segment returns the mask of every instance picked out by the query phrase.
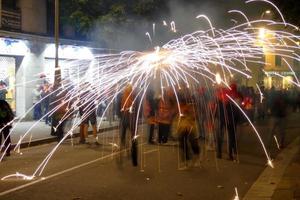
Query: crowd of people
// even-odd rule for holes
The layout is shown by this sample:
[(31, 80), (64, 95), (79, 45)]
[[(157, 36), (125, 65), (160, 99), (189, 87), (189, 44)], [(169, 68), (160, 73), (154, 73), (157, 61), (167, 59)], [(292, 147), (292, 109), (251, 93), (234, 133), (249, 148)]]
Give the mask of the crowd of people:
[[(120, 148), (125, 148), (126, 138), (126, 133), (130, 131), (130, 137), (132, 162), (135, 167), (138, 163), (138, 158), (137, 154), (138, 146), (138, 141), (137, 137), (138, 127), (141, 121), (146, 123), (148, 127), (147, 136), (147, 140), (149, 144), (158, 144), (162, 145), (168, 143), (169, 139), (178, 141), (182, 160), (190, 160), (194, 163), (198, 163), (197, 159), (199, 158), (201, 140), (205, 141), (206, 148), (209, 150), (215, 150), (217, 158), (223, 158), (224, 142), (225, 135), (227, 139), (227, 148), (228, 160), (237, 161), (237, 149), (236, 132), (238, 124), (248, 123), (247, 116), (251, 122), (258, 120), (262, 120), (272, 115), (273, 124), (270, 135), (279, 134), (279, 144), (282, 149), (285, 145), (285, 134), (284, 119), (287, 114), (288, 105), (292, 111), (300, 111), (300, 93), (297, 89), (281, 90), (276, 90), (273, 86), (270, 90), (263, 87), (256, 90), (251, 87), (239, 86), (233, 83), (229, 88), (222, 87), (206, 88), (189, 88), (185, 87), (177, 88), (165, 88), (158, 93), (152, 88), (148, 88), (143, 98), (137, 96), (138, 92), (130, 85), (120, 92), (110, 109), (110, 115), (119, 116), (120, 130)], [(34, 103), (34, 119), (39, 120), (44, 117), (46, 123), (52, 126), (51, 134), (57, 136), (59, 142), (64, 137), (64, 126), (67, 120), (62, 120), (65, 116), (67, 105), (60, 102), (65, 94), (56, 90), (57, 95), (53, 94), (49, 95), (53, 90), (50, 84), (45, 83), (37, 87), (35, 92), (38, 97)], [(82, 119), (80, 125), (80, 136), (79, 143), (84, 144), (88, 135), (88, 128), (90, 124), (92, 127), (95, 144), (99, 145), (97, 134), (97, 117), (99, 114), (99, 108), (102, 117), (105, 107), (102, 103), (94, 102), (93, 91), (87, 90), (81, 94), (77, 105), (79, 115)], [(1, 128), (6, 124), (13, 119), (13, 114), (8, 104), (3, 99), (0, 103), (0, 122)], [(9, 156), (10, 148), (10, 138), (7, 138), (11, 124), (1, 130), (1, 134), (5, 137), (5, 146)], [(54, 108), (59, 108), (52, 112), (48, 112)], [(55, 95), (56, 101), (50, 100)], [(157, 134), (154, 133), (157, 127)], [(2, 112), (3, 108), (7, 111)]]

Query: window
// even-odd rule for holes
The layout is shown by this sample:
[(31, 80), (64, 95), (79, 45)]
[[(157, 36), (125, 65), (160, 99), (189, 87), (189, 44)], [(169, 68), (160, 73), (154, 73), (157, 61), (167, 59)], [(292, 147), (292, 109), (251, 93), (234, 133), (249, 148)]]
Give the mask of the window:
[(293, 59), (293, 67), (299, 67), (299, 60), (295, 59)]
[(17, 8), (17, 1), (15, 0), (2, 0), (2, 7), (8, 9), (16, 10)]
[(282, 58), (281, 60), (281, 56), (277, 55), (275, 55), (275, 66), (277, 67), (281, 67), (282, 63), (281, 62)]

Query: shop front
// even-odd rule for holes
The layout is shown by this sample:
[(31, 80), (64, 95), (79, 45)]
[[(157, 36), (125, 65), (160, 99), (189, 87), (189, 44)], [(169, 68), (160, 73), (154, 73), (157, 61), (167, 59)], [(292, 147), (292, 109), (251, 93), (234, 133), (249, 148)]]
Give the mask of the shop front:
[[(25, 40), (6, 38), (0, 38), (0, 99), (5, 99), (11, 106), (17, 117), (27, 120), (32, 120), (34, 117), (34, 105), (40, 98), (40, 90), (45, 82), (52, 85), (54, 82), (55, 60), (55, 48), (54, 44), (49, 44), (41, 42), (34, 42), (29, 40)], [(84, 75), (84, 69), (87, 69), (93, 60), (93, 55), (89, 48), (81, 46), (65, 45), (61, 45), (59, 48), (59, 64), (62, 70), (61, 75), (63, 79), (73, 81), (79, 82), (80, 76)]]
[(14, 112), (16, 112), (16, 84), (19, 84), (17, 79), (16, 81), (16, 79), (17, 63), (24, 58), (29, 51), (28, 47), (27, 49), (26, 41), (3, 38), (0, 38), (0, 99), (3, 99), (7, 101), (10, 105)]
[(293, 87), (293, 82), (296, 82), (294, 72), (290, 71), (266, 71), (265, 74), (266, 75), (264, 78), (264, 84), (265, 88), (268, 88), (275, 87), (275, 89), (289, 89)]

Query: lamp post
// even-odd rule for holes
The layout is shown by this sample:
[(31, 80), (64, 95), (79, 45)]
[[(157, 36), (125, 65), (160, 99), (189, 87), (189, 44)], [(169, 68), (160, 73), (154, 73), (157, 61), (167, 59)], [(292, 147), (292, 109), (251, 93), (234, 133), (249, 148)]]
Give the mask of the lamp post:
[(2, 0), (0, 0), (0, 29), (2, 26)]
[(265, 10), (261, 15), (260, 19), (261, 17), (261, 19), (265, 18), (266, 14), (267, 15), (271, 18), (272, 18), (272, 11), (270, 10)]
[(60, 83), (60, 77), (61, 75), (59, 67), (59, 57), (58, 53), (59, 45), (59, 0), (55, 0), (55, 37), (55, 65), (54, 82), (54, 89), (57, 89), (59, 87)]

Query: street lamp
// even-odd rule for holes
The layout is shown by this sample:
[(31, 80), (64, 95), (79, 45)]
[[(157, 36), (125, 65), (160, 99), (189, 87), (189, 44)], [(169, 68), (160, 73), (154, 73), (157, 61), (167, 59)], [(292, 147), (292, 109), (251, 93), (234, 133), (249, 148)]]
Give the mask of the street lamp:
[(2, 26), (2, 0), (0, 0), (0, 29)]
[(59, 67), (59, 59), (58, 55), (59, 43), (59, 0), (55, 0), (55, 69), (54, 85), (54, 89), (57, 89), (60, 85), (60, 81), (61, 75)]
[(261, 19), (262, 19), (266, 16), (264, 15), (269, 15), (271, 19), (272, 15), (271, 17), (272, 11), (271, 10), (268, 10), (264, 11), (261, 15)]

